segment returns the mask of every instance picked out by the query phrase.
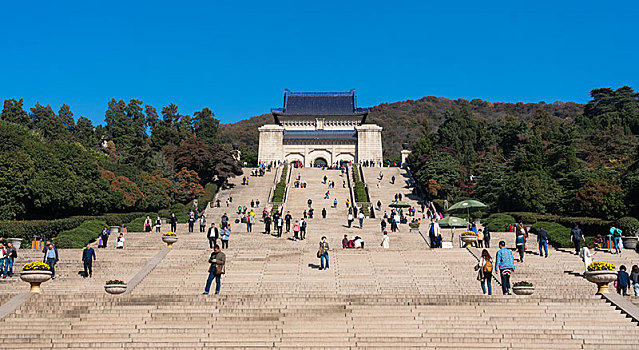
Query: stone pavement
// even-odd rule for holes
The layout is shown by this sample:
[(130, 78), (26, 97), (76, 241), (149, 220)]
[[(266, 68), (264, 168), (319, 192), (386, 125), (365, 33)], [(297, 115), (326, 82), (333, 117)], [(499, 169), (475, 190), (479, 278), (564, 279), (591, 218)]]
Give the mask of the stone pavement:
[[(575, 255), (555, 250), (546, 259), (530, 253), (523, 263), (517, 263), (513, 281), (526, 280), (536, 284), (534, 296), (501, 296), (499, 284), (493, 283), (494, 296), (483, 296), (473, 268), (477, 260), (464, 248), (430, 250), (419, 235), (402, 224), (401, 231), (391, 235), (391, 249), (381, 249), (379, 220), (367, 219), (363, 229), (345, 227), (347, 189), (341, 188), (341, 177), (338, 171), (305, 168), (299, 172), (308, 185), (307, 189), (291, 189), (287, 209), (300, 218), (309, 196), (314, 200), (315, 218), (310, 220), (307, 241), (293, 241), (291, 233), (281, 238), (262, 234), (264, 224), (260, 223), (248, 234), (245, 225), (234, 223), (227, 256), (227, 273), (223, 278), (221, 295), (201, 296), (206, 278), (210, 251), (204, 232), (188, 233), (184, 223), (178, 226), (178, 241), (129, 295), (112, 296), (104, 293), (103, 283), (110, 278), (129, 280), (165, 247), (157, 233), (127, 233), (127, 249), (119, 252), (112, 248), (99, 250), (93, 279), (83, 279), (76, 274), (81, 267), (80, 250), (62, 250), (57, 280), (43, 283), (44, 294), (33, 296), (17, 310), (0, 321), (3, 336), (0, 340), (0, 349), (79, 348), (146, 348), (150, 349), (201, 348), (239, 349), (272, 348), (413, 348), (418, 349), (487, 348), (536, 349), (543, 347), (570, 349), (635, 349), (639, 330), (636, 323), (594, 294), (595, 287), (580, 277), (583, 265)], [(241, 186), (241, 177), (231, 180), (236, 186), (218, 193), (223, 204), (230, 192), (233, 198), (232, 206), (206, 209), (207, 218), (217, 220), (225, 211), (233, 222), (238, 216), (233, 208), (258, 198), (265, 205), (274, 175), (273, 171), (262, 177), (251, 177), (250, 186)], [(329, 270), (319, 271), (316, 251), (320, 235), (326, 235), (331, 246)], [(27, 290), (28, 285), (15, 279), (0, 281), (0, 302)], [(362, 236), (366, 243), (364, 250), (341, 250), (341, 237), (345, 234)], [(327, 187), (320, 182), (324, 172), (337, 183), (331, 193), (338, 197), (338, 208), (330, 208), (329, 200), (322, 199)], [(379, 192), (371, 191), (372, 202), (380, 198), (386, 206), (389, 192), (410, 190), (398, 185), (383, 184)], [(629, 265), (636, 257), (629, 254), (618, 257), (603, 253), (595, 258)], [(494, 233), (492, 242), (493, 248), (503, 238), (512, 247), (514, 239), (509, 233)], [(22, 250), (17, 266), (42, 254)], [(325, 206), (329, 212), (327, 219), (321, 219), (321, 208)], [(402, 174), (401, 170), (384, 168), (385, 172)]]

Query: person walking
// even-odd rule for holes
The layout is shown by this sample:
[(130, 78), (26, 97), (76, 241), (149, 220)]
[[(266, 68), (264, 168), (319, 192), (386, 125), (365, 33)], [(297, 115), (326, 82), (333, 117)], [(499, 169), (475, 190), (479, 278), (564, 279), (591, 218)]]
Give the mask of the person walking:
[(484, 244), (485, 248), (490, 248), (490, 232), (488, 228), (489, 227), (484, 227), (484, 232), (483, 230), (484, 238)]
[(389, 249), (390, 247), (390, 240), (387, 231), (384, 231), (381, 244), (381, 247), (385, 249)]
[(150, 216), (147, 216), (144, 222), (144, 231), (147, 232), (151, 232), (152, 226), (152, 219), (151, 221)]
[(483, 245), (484, 235), (481, 229), (477, 231), (477, 241), (476, 243), (478, 248), (483, 248)]
[(628, 296), (628, 288), (630, 284), (630, 277), (628, 273), (626, 271), (626, 267), (625, 265), (621, 265), (618, 273), (617, 284), (617, 293), (622, 295), (624, 296)]
[(584, 236), (582, 231), (576, 223), (571, 231), (571, 241), (574, 245), (576, 254), (578, 255), (580, 251), (581, 247), (581, 243), (584, 239)]
[(516, 247), (519, 254), (519, 262), (523, 262), (524, 261), (524, 257), (526, 240), (524, 235), (517, 234), (516, 239)]
[(221, 236), (222, 248), (224, 249), (228, 249), (228, 244), (230, 237), (231, 232), (231, 228), (229, 224), (224, 230), (223, 228)]
[(610, 235), (612, 236), (613, 240), (614, 250), (615, 248), (615, 254), (621, 254), (621, 247), (620, 243), (621, 243), (622, 230), (618, 228), (617, 228), (613, 225), (611, 225), (610, 230)]
[(544, 254), (542, 254), (542, 248), (545, 253), (545, 258), (549, 257), (548, 256), (548, 244), (549, 236), (547, 232), (541, 226), (537, 234), (537, 239), (539, 247), (539, 254), (540, 256), (544, 256)]
[(311, 208), (312, 206), (312, 201), (310, 197), (307, 201), (308, 207)]
[(210, 249), (214, 249), (212, 248), (217, 244), (217, 240), (219, 237), (219, 231), (217, 227), (216, 228), (214, 223), (211, 223), (211, 225), (207, 233), (207, 238), (209, 242)]
[(171, 213), (170, 220), (169, 218), (170, 224), (170, 226), (171, 232), (175, 232), (177, 229), (177, 225), (178, 221), (176, 216), (175, 213)]
[(282, 234), (284, 223), (285, 220), (280, 216), (278, 214), (277, 223), (277, 237), (281, 237), (282, 235)]
[(210, 266), (208, 271), (209, 273), (203, 294), (208, 296), (213, 279), (217, 280), (216, 281), (216, 285), (215, 294), (219, 294), (221, 287), (221, 276), (225, 274), (225, 270), (226, 258), (225, 253), (221, 252), (219, 245), (215, 245), (212, 253), (209, 259)]
[(1, 274), (3, 279), (7, 277), (7, 250), (3, 243), (0, 243), (0, 276)]
[(228, 218), (227, 213), (224, 213), (222, 217), (221, 218), (221, 229), (223, 229), (227, 227), (228, 225)]
[(4, 271), (6, 276), (7, 274), (9, 277), (13, 277), (13, 266), (14, 262), (17, 257), (17, 251), (16, 249), (11, 242), (8, 242), (5, 248), (6, 252), (6, 258)]
[(440, 245), (439, 239), (440, 241), (441, 237), (440, 227), (435, 218), (431, 218), (431, 223), (429, 226), (429, 230), (428, 228), (429, 234), (430, 244), (431, 248), (438, 248)]
[(320, 258), (320, 270), (328, 269), (329, 267), (329, 255), (328, 253), (329, 249), (329, 245), (327, 241), (325, 236), (324, 235), (319, 243), (318, 257)]
[(324, 208), (323, 207), (321, 214), (323, 219), (326, 219), (327, 213), (326, 209)]
[(204, 214), (202, 214), (199, 219), (200, 223), (200, 231), (201, 233), (205, 232), (206, 226), (206, 219)]
[(157, 216), (155, 223), (155, 232), (157, 233), (161, 232), (161, 224), (162, 224), (160, 216)]
[(92, 264), (96, 259), (96, 255), (94, 250), (91, 246), (88, 242), (82, 253), (82, 259), (83, 263), (84, 271), (83, 277), (85, 278), (89, 277), (90, 279), (92, 276)]
[(246, 222), (247, 232), (252, 232), (252, 227), (254, 218), (253, 216), (249, 214), (246, 219)]
[(297, 219), (293, 225), (293, 227), (294, 239), (297, 240), (299, 239), (299, 236), (300, 226)]
[(51, 278), (55, 280), (55, 265), (59, 260), (59, 256), (57, 248), (51, 242), (45, 249), (44, 258), (44, 262), (48, 265), (49, 265), (51, 273)]
[(335, 198), (333, 202), (333, 208), (337, 208), (338, 204), (338, 202), (336, 198)]
[(584, 246), (580, 251), (579, 256), (582, 260), (584, 264), (584, 271), (588, 271), (588, 266), (592, 263), (593, 257), (596, 253), (596, 250), (593, 254), (591, 251), (591, 246), (585, 245)]
[(100, 236), (102, 240), (102, 248), (106, 248), (108, 245), (108, 241), (110, 234), (110, 230), (105, 226), (102, 231), (100, 235)]
[(631, 284), (633, 288), (634, 294), (634, 296), (639, 296), (639, 266), (637, 265), (633, 265), (631, 270), (630, 279)]
[(305, 239), (306, 233), (307, 221), (303, 218), (301, 218), (300, 221), (300, 239), (303, 240)]
[(196, 218), (195, 220), (195, 215), (193, 211), (192, 210), (189, 214), (188, 223), (188, 232), (192, 233), (194, 229), (194, 225)]
[(381, 218), (380, 221), (381, 231), (384, 232), (386, 231), (387, 224), (385, 219), (383, 218)]
[[(287, 213), (285, 216), (286, 229), (286, 233), (289, 233), (290, 231), (291, 226), (292, 216), (290, 213), (290, 211), (287, 211)], [(310, 199), (309, 200), (310, 202)], [(310, 208), (310, 205), (309, 206)]]
[(360, 229), (363, 229), (363, 225), (365, 216), (363, 212), (361, 210), (358, 215), (358, 217)]
[(500, 240), (499, 245), (499, 249), (496, 255), (495, 262), (495, 270), (499, 271), (501, 279), (502, 287), (502, 291), (504, 295), (510, 295), (511, 293), (510, 276), (515, 270), (513, 254), (509, 249), (505, 248), (505, 242)]
[(353, 221), (353, 217), (352, 213), (349, 213), (347, 217), (347, 222), (348, 228), (352, 228), (351, 227)]
[(493, 268), (492, 259), (487, 249), (483, 249), (480, 260), (478, 266), (479, 274), (479, 278), (481, 283), (481, 287), (484, 294), (492, 295), (492, 276)]
[(272, 220), (268, 212), (264, 218), (265, 230), (264, 234), (268, 234), (270, 235), (271, 230), (271, 226)]

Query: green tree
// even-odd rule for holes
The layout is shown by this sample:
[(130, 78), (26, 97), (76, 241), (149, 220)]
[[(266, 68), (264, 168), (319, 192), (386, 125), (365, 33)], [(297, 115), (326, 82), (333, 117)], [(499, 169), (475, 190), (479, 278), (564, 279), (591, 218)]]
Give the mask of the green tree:
[(217, 140), (217, 133), (219, 125), (219, 120), (215, 118), (213, 113), (208, 107), (204, 107), (201, 111), (194, 112), (193, 124), (193, 128), (197, 137), (201, 138), (206, 144), (213, 145)]
[(500, 192), (499, 207), (502, 211), (527, 211), (539, 213), (551, 213), (557, 210), (557, 204), (562, 194), (562, 190), (558, 183), (545, 172), (529, 171), (525, 171), (516, 174), (508, 179)]
[(58, 115), (62, 123), (68, 132), (73, 132), (75, 126), (75, 122), (73, 117), (73, 113), (71, 111), (69, 106), (65, 104), (63, 104), (60, 108), (58, 112)]
[(4, 105), (1, 113), (0, 114), (0, 119), (10, 122), (19, 124), (25, 126), (29, 126), (30, 121), (29, 117), (27, 113), (23, 108), (23, 99), (16, 100), (13, 98), (4, 100)]

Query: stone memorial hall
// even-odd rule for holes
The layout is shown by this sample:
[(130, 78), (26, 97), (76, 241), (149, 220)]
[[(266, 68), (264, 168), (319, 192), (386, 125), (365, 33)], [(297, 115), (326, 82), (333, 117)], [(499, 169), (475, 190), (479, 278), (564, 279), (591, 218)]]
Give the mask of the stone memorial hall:
[(323, 166), (344, 162), (382, 161), (382, 129), (379, 125), (365, 123), (369, 108), (358, 108), (355, 89), (348, 92), (292, 92), (285, 89), (283, 108), (272, 108), (273, 124), (268, 124), (259, 128), (259, 146), (258, 163), (283, 162), (299, 162), (305, 166)]

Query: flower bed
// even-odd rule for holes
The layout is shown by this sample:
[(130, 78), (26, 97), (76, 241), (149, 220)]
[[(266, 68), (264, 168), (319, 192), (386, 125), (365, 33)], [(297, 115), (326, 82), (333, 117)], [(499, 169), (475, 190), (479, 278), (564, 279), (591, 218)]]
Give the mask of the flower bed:
[(126, 285), (126, 282), (119, 280), (110, 280), (106, 282), (106, 285)]
[(41, 261), (33, 261), (23, 266), (22, 271), (50, 271), (50, 267), (48, 264), (40, 262)]
[(588, 264), (587, 270), (590, 271), (615, 271), (617, 267), (613, 264), (605, 262), (594, 262), (589, 265)]
[(532, 283), (525, 281), (521, 281), (513, 284), (513, 287), (533, 287), (533, 283)]

